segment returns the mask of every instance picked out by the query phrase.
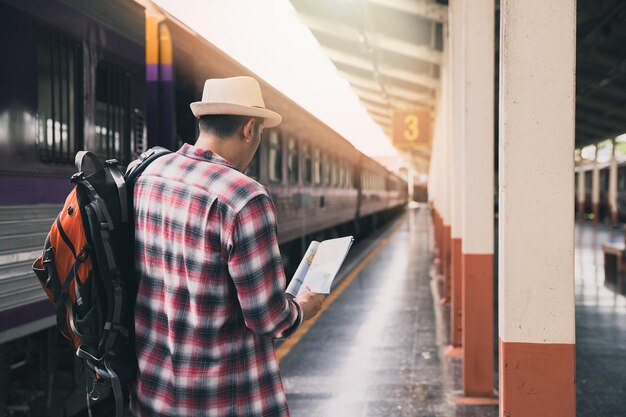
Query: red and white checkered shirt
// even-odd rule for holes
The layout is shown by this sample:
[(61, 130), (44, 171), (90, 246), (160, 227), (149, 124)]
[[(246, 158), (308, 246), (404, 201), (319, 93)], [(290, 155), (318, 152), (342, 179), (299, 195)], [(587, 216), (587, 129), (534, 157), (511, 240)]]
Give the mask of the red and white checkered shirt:
[(140, 281), (135, 313), (136, 348), (139, 364), (139, 375), (132, 393), (132, 410), (140, 416), (288, 416), (289, 412), (274, 350), (273, 339), (289, 336), (298, 326), (302, 316), (299, 305), (285, 296), (286, 281), (277, 239), (275, 210), (267, 190), (215, 153), (185, 144), (178, 152), (159, 158), (146, 169), (135, 186), (136, 263)]

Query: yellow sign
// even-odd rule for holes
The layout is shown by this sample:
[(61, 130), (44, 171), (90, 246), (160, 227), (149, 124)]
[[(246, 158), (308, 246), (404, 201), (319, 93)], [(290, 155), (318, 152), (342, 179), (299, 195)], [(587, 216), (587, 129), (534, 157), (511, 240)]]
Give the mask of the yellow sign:
[(393, 113), (392, 134), (394, 146), (400, 149), (413, 149), (427, 147), (431, 146), (431, 111), (428, 109), (419, 109), (401, 110), (395, 109)]

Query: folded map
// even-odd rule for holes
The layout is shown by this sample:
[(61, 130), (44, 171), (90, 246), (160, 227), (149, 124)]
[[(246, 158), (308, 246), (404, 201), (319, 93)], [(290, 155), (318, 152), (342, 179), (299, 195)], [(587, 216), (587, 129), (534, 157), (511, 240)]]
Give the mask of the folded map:
[(308, 286), (313, 292), (328, 294), (330, 291), (332, 283), (345, 259), (350, 248), (354, 240), (352, 236), (326, 240), (322, 242), (312, 241), (308, 248), (293, 277), (287, 288), (286, 292), (295, 297), (303, 286)]

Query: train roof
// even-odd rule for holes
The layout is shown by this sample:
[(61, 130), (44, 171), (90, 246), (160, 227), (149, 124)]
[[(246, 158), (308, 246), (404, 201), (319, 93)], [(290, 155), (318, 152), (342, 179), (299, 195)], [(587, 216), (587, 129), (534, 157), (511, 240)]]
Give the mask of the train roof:
[[(203, 56), (211, 56), (211, 71), (215, 76), (226, 77), (241, 75), (250, 75), (259, 81), (267, 107), (277, 112), (283, 116), (283, 120), (278, 129), (286, 129), (300, 137), (319, 137), (324, 142), (332, 143), (338, 152), (349, 158), (350, 154), (357, 155), (384, 169), (392, 175), (397, 175), (373, 159), (364, 154), (339, 133), (310, 112), (263, 79), (184, 23), (159, 6), (149, 1), (139, 1), (145, 7), (153, 7), (167, 19), (173, 26), (168, 26), (169, 29), (180, 35), (185, 33), (204, 45)], [(193, 45), (185, 44), (176, 44), (177, 47), (188, 48), (198, 55), (197, 50), (193, 50)]]

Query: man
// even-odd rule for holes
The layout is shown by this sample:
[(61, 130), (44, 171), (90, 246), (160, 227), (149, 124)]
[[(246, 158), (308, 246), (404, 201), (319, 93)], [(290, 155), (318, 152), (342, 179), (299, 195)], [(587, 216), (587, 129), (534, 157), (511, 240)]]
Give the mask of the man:
[(132, 409), (141, 416), (288, 416), (289, 412), (274, 352), (273, 339), (287, 337), (304, 321), (314, 316), (321, 308), (323, 295), (307, 291), (292, 300), (285, 296), (286, 281), (277, 241), (275, 212), (270, 196), (264, 187), (243, 174), (259, 145), (264, 126), (271, 127), (280, 124), (281, 116), (265, 108), (258, 82), (249, 76), (206, 80), (202, 101), (190, 104), (194, 115), (200, 119), (200, 134), (195, 146), (185, 144), (178, 152), (159, 158), (145, 170), (135, 187), (136, 262), (140, 281), (135, 313), (137, 353), (139, 364), (139, 375), (132, 394)]

